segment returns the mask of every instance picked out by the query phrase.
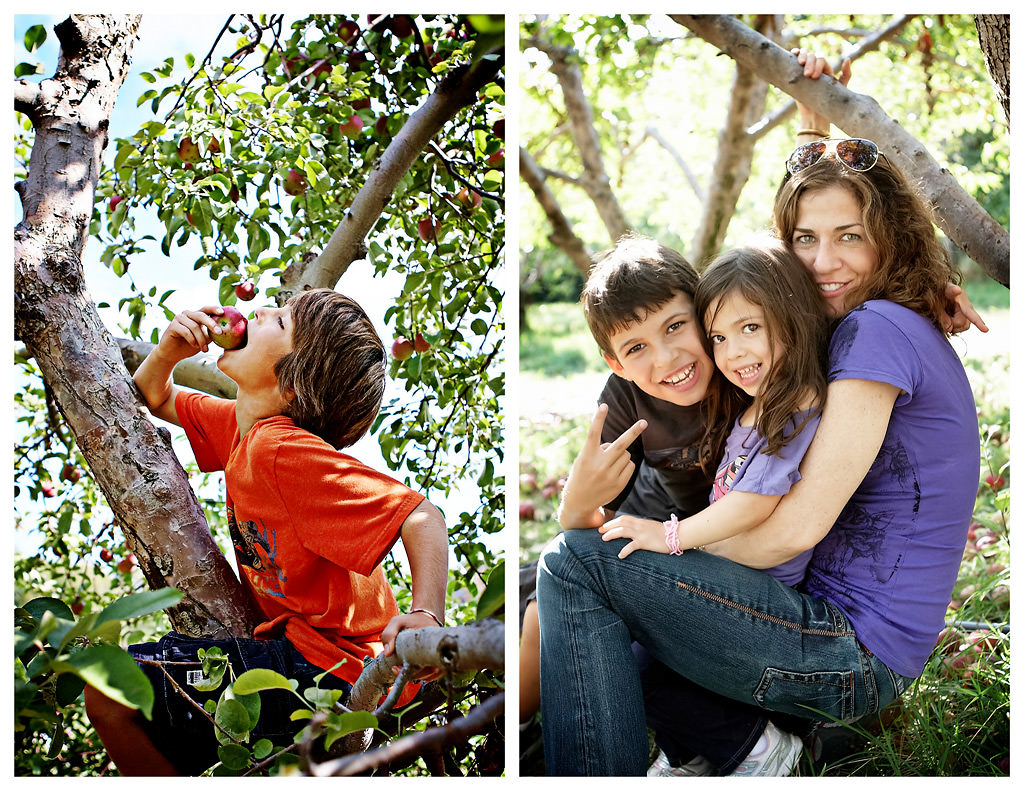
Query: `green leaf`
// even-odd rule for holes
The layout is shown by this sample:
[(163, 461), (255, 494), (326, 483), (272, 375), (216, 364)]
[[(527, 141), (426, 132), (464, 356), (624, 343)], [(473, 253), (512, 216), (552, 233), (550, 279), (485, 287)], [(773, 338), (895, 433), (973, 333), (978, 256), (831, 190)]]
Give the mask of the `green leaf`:
[(262, 760), (268, 757), (273, 750), (274, 745), (270, 740), (265, 738), (257, 741), (253, 746), (253, 754), (257, 760)]
[(151, 719), (154, 696), (150, 683), (131, 655), (119, 647), (108, 645), (92, 645), (65, 659), (53, 662), (52, 669), (56, 672), (71, 672), (113, 700), (131, 708), (140, 710), (147, 719)]
[(235, 681), (232, 687), (236, 695), (246, 695), (272, 689), (280, 689), (292, 691), (292, 687), (287, 678), (271, 669), (257, 668), (242, 673)]
[(481, 620), (491, 615), (504, 605), (505, 599), (505, 568), (504, 561), (500, 561), (491, 570), (487, 577), (486, 587), (477, 604), (476, 620)]
[(162, 610), (178, 603), (184, 595), (180, 590), (173, 588), (163, 588), (158, 590), (144, 591), (127, 595), (110, 604), (101, 611), (97, 617), (96, 622), (97, 626), (105, 621), (118, 620), (118, 621), (141, 616)]
[(217, 752), (218, 757), (225, 767), (235, 771), (239, 771), (246, 768), (250, 762), (250, 751), (241, 745), (231, 743), (219, 745)]
[[(237, 699), (222, 699), (218, 704), (216, 713), (214, 718), (217, 725), (233, 737), (239, 739), (245, 738), (253, 726), (247, 710)], [(225, 739), (224, 735), (218, 731), (218, 739)]]
[(15, 66), (14, 73), (15, 77), (18, 78), (35, 75), (43, 72), (43, 68), (42, 64), (33, 64), (25, 62), (21, 62)]
[(33, 52), (41, 46), (46, 41), (47, 33), (45, 26), (38, 24), (29, 27), (24, 36), (24, 46), (29, 52)]
[(75, 617), (69, 606), (61, 600), (53, 597), (38, 597), (21, 606), (22, 608), (38, 621), (41, 621), (44, 613), (48, 611), (52, 612), (54, 616), (61, 619), (74, 621)]
[(325, 738), (325, 749), (329, 749), (334, 742), (348, 734), (373, 728), (378, 724), (377, 718), (372, 713), (365, 711), (353, 711), (337, 715), (333, 714), (329, 716), (327, 724), (327, 734)]

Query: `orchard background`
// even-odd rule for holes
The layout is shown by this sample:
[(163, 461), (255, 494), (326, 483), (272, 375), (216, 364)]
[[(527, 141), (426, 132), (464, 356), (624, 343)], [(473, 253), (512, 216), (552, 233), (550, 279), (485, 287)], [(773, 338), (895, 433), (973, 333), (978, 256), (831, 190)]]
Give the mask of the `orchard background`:
[[(867, 137), (909, 174), (936, 206), (937, 222), (974, 303), (991, 328), (987, 335), (973, 329), (951, 340), (967, 369), (978, 407), (983, 455), (977, 502), (944, 632), (923, 677), (882, 722), (841, 730), (851, 748), (803, 758), (799, 775), (1004, 775), (1009, 773), (1010, 438), (1010, 172), (1008, 16), (857, 14), (633, 15), (528, 15), (521, 19), (520, 140), (520, 361), (518, 514), (521, 565), (534, 560), (557, 530), (556, 514), (562, 485), (583, 441), (608, 371), (588, 331), (577, 301), (592, 258), (631, 230), (675, 248), (699, 269), (717, 254), (768, 228), (773, 197), (795, 139), (796, 97), (833, 120), (833, 136)], [(788, 49), (803, 46), (825, 55), (836, 68), (845, 56), (853, 61), (848, 91), (830, 79), (806, 80)], [(525, 776), (544, 773), (539, 727), (536, 717), (521, 731), (520, 768)]]
[[(15, 601), (16, 609), (15, 750), (16, 774), (103, 774), (112, 771), (82, 712), (79, 693), (86, 680), (143, 709), (148, 698), (118, 646), (153, 637), (173, 628), (191, 633), (245, 634), (252, 616), (228, 565), (191, 579), (181, 572), (212, 546), (228, 549), (221, 478), (199, 474), (185, 446), (141, 410), (128, 377), (176, 312), (209, 304), (236, 304), (271, 302), (307, 287), (335, 287), (365, 305), (384, 340), (421, 339), (413, 355), (397, 352), (389, 365), (393, 382), (371, 436), (351, 453), (420, 489), (446, 513), (452, 551), (448, 624), (471, 624), (502, 613), (504, 328), (502, 278), (504, 259), (504, 23), (501, 17), (374, 15), (172, 17), (75, 17), (16, 18), (14, 175), (25, 216), (15, 216)], [(503, 770), (502, 645), (490, 645), (485, 667), (449, 675), (434, 697), (447, 708), (403, 738), (448, 737), (447, 728), (467, 713), (476, 730), (378, 763), (378, 771), (492, 774)], [(343, 771), (236, 741), (218, 772)], [(229, 397), (234, 390), (207, 359), (176, 370), (178, 384)], [(409, 606), (408, 576), (398, 557), (385, 562), (401, 608)], [(329, 740), (356, 729), (328, 717)], [(385, 716), (378, 724), (389, 739), (400, 729)], [(152, 45), (132, 54), (137, 33)], [(406, 732), (429, 711), (405, 718)]]

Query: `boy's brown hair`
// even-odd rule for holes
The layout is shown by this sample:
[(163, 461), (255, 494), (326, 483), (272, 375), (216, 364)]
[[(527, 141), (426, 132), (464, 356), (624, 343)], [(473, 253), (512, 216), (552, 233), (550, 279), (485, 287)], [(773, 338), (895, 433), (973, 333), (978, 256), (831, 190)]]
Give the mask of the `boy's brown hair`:
[(621, 237), (615, 247), (601, 256), (592, 267), (580, 299), (591, 332), (602, 353), (617, 360), (615, 353), (610, 344), (611, 335), (633, 324), (644, 320), (649, 313), (658, 309), (682, 292), (692, 299), (698, 284), (698, 274), (681, 254), (650, 239), (634, 235)]
[(274, 369), (282, 393), (292, 391), (294, 395), (283, 412), (299, 426), (322, 438), (339, 450), (352, 445), (368, 431), (379, 410), (385, 387), (386, 354), (383, 343), (365, 312), (355, 301), (330, 289), (313, 289), (292, 296), (288, 301), (293, 322), (292, 351), (276, 362)]

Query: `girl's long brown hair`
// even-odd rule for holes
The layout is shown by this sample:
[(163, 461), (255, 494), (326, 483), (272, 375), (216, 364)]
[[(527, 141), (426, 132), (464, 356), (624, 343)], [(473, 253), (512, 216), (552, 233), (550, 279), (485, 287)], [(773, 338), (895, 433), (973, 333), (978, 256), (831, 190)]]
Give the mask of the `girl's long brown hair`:
[[(780, 356), (772, 360), (769, 374), (758, 391), (756, 428), (766, 443), (765, 452), (769, 455), (778, 454), (786, 442), (800, 432), (811, 417), (819, 413), (825, 401), (827, 385), (825, 375), (829, 326), (824, 303), (811, 273), (788, 248), (778, 240), (767, 239), (762, 242), (734, 249), (718, 257), (701, 276), (694, 299), (696, 311), (705, 328), (704, 342), (709, 355), (714, 359), (713, 346), (707, 334), (722, 299), (734, 292), (762, 309), (770, 345), (782, 348)], [(718, 448), (743, 406), (750, 403), (749, 398), (736, 398), (738, 389), (723, 381), (724, 387), (709, 387), (706, 443)], [(803, 420), (793, 421), (809, 395), (814, 407)]]
[(798, 215), (799, 202), (809, 193), (837, 185), (851, 192), (860, 205), (867, 239), (875, 249), (880, 264), (854, 295), (856, 305), (871, 299), (885, 299), (908, 308), (930, 320), (943, 332), (942, 319), (947, 314), (945, 292), (948, 283), (960, 283), (962, 276), (952, 265), (948, 253), (938, 240), (930, 211), (924, 201), (902, 173), (883, 156), (870, 171), (860, 172), (849, 169), (832, 156), (825, 156), (815, 164), (785, 179), (776, 194), (773, 212), (774, 233), (787, 245), (791, 245)]

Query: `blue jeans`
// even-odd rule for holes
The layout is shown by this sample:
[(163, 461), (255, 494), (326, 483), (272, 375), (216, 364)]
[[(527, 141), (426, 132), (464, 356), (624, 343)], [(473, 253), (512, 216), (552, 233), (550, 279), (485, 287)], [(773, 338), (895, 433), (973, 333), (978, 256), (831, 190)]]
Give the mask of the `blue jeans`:
[(569, 530), (556, 537), (545, 549), (538, 568), (538, 601), (541, 630), (541, 707), (547, 772), (557, 775), (643, 775), (647, 768), (647, 734), (640, 676), (631, 646), (634, 640), (644, 646), (653, 658), (706, 690), (761, 708), (805, 718), (852, 720), (878, 710), (902, 694), (910, 680), (891, 671), (859, 643), (846, 617), (830, 603), (801, 593), (766, 574), (702, 552), (689, 551), (680, 557), (640, 551), (621, 561), (616, 555), (626, 540), (604, 542), (597, 530)]

